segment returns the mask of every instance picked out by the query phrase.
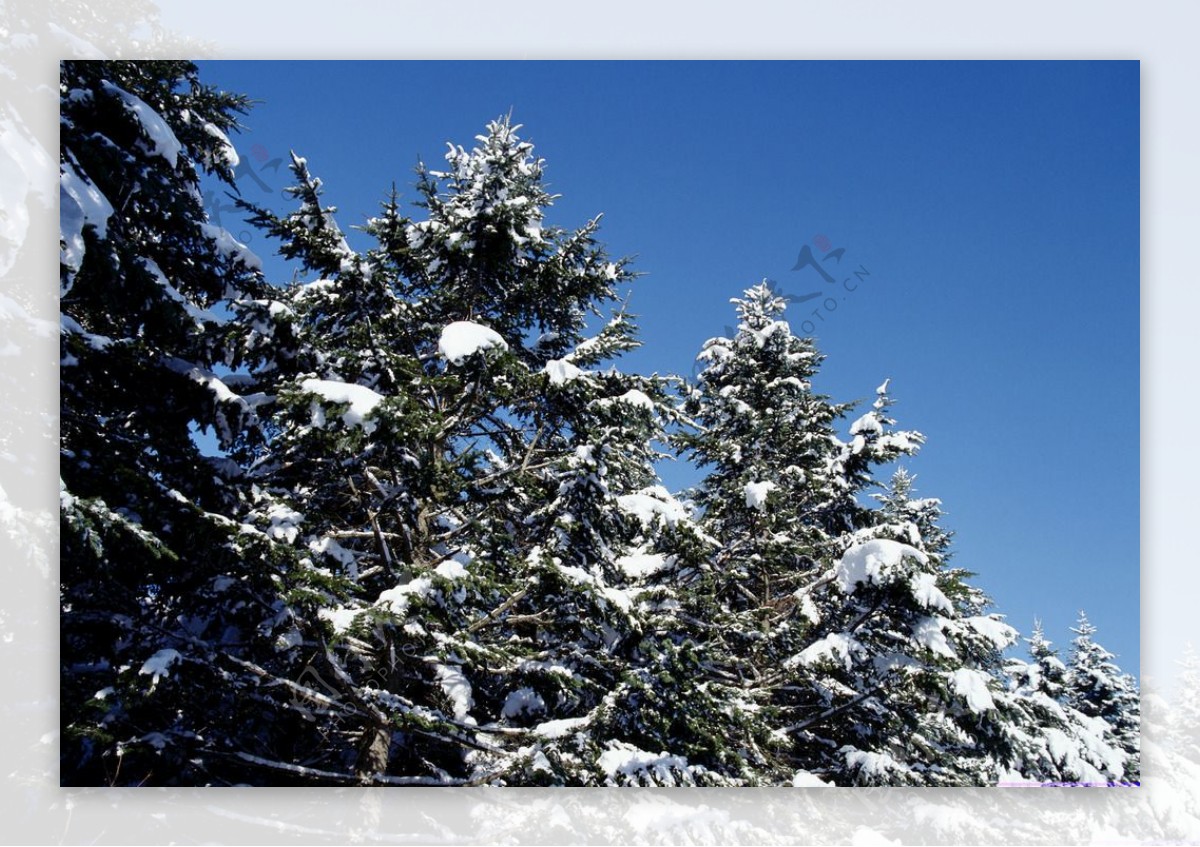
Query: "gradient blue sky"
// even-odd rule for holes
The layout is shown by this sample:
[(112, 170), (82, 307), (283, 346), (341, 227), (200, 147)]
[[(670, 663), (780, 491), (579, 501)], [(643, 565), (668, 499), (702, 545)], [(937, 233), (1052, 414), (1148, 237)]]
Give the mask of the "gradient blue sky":
[[(447, 140), (468, 146), (489, 120), (510, 111), (545, 160), (551, 190), (561, 194), (548, 219), (570, 228), (603, 211), (601, 238), (615, 255), (633, 255), (643, 276), (631, 291), (645, 346), (622, 362), (627, 369), (689, 373), (702, 342), (735, 322), (728, 299), (766, 276), (788, 294), (822, 296), (788, 309), (795, 330), (809, 320), (826, 361), (815, 387), (839, 400), (865, 399), (889, 376), (899, 425), (926, 433), (928, 445), (905, 465), (917, 476), (918, 494), (941, 498), (957, 542), (955, 564), (972, 570), (1010, 622), (1027, 635), (1036, 616), (1065, 655), (1077, 613), (1084, 608), (1125, 671), (1138, 673), (1139, 545), (1139, 66), (1137, 62), (822, 62), (770, 63), (583, 62), (204, 62), (202, 79), (260, 100), (233, 143), (255, 169), (293, 149), (308, 160), (347, 229), (374, 213), (393, 181), (410, 199), (416, 160), (439, 167)], [(841, 263), (825, 263), (836, 279), (861, 265), (871, 272), (852, 293), (826, 283), (811, 269), (791, 271), (802, 246), (821, 236), (845, 250)], [(240, 181), (246, 198), (282, 209), (283, 168)], [(681, 488), (697, 479), (689, 468), (664, 468), (667, 484)], [(247, 230), (227, 208), (221, 222), (236, 234)], [(258, 234), (246, 233), (265, 260), (273, 249)], [(282, 263), (268, 262), (271, 274), (291, 276)], [(830, 295), (837, 307), (811, 314)]]

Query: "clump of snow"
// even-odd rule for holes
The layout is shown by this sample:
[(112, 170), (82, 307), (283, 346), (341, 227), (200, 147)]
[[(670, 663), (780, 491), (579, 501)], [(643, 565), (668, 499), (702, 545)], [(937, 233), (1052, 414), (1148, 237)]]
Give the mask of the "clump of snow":
[(545, 712), (546, 708), (544, 700), (533, 688), (523, 687), (509, 692), (502, 707), (501, 716), (505, 718), (513, 718), (528, 714), (536, 714)]
[(240, 163), (240, 158), (227, 135), (213, 123), (209, 122), (204, 124), (204, 131), (218, 141), (218, 154), (230, 169), (237, 168)]
[(946, 596), (936, 585), (936, 578), (934, 574), (922, 572), (914, 575), (910, 583), (911, 590), (914, 597), (921, 605), (927, 608), (935, 608), (953, 614), (953, 607), (950, 601)]
[(786, 662), (790, 667), (799, 664), (806, 666), (812, 666), (825, 660), (840, 661), (848, 672), (851, 668), (851, 662), (854, 655), (864, 652), (863, 646), (850, 635), (842, 633), (833, 633), (815, 642)]
[(744, 322), (739, 324), (739, 335), (737, 340), (740, 344), (744, 339), (752, 341), (757, 349), (762, 349), (772, 336), (778, 333), (787, 336), (792, 335), (789, 322), (781, 320), (773, 320), (760, 329), (755, 328)]
[(381, 592), (375, 604), (386, 609), (398, 615), (402, 615), (406, 613), (411, 598), (428, 596), (433, 586), (431, 576), (422, 576), (388, 590)]
[(102, 239), (107, 236), (107, 223), (114, 211), (112, 205), (95, 184), (81, 175), (69, 160), (61, 163), (60, 182), (60, 235), (62, 242), (60, 253), (60, 262), (72, 271), (77, 271), (81, 266), (84, 253), (83, 229), (89, 225), (95, 228), (96, 236)]
[(770, 492), (774, 490), (778, 487), (774, 482), (768, 481), (748, 482), (744, 487), (745, 502), (747, 507), (756, 509), (760, 511), (765, 511), (767, 498)]
[(552, 739), (561, 738), (570, 734), (587, 723), (589, 719), (588, 715), (583, 717), (553, 720), (541, 723), (532, 730), (533, 734), (543, 738)]
[(646, 394), (639, 390), (635, 389), (631, 389), (620, 396), (615, 398), (616, 402), (620, 402), (651, 410), (655, 409), (655, 404)]
[(857, 435), (863, 433), (868, 433), (883, 434), (883, 427), (879, 417), (874, 410), (863, 415), (852, 424), (849, 431), (851, 435)]
[(312, 552), (330, 556), (343, 565), (350, 565), (354, 563), (355, 557), (353, 553), (341, 546), (337, 540), (331, 537), (323, 537), (318, 540), (309, 541), (308, 547)]
[(803, 770), (799, 770), (793, 775), (792, 784), (793, 787), (802, 788), (816, 787), (825, 788), (833, 787), (831, 784), (822, 780), (810, 772)]
[(261, 271), (263, 267), (261, 259), (243, 243), (222, 227), (206, 223), (201, 223), (200, 228), (204, 235), (215, 243), (217, 251), (223, 256), (231, 261), (240, 262), (248, 268)]
[(676, 780), (674, 772), (682, 774), (686, 773), (689, 767), (686, 757), (670, 754), (664, 751), (657, 754), (651, 753), (628, 743), (617, 741), (608, 741), (604, 752), (600, 755), (598, 763), (601, 769), (612, 779), (618, 776), (633, 777), (644, 775), (656, 779), (659, 784), (673, 784)]
[(468, 574), (467, 570), (463, 562), (456, 558), (452, 558), (439, 564), (434, 570), (435, 573), (444, 578), (450, 580), (465, 578)]
[(1049, 727), (1044, 730), (1043, 734), (1047, 744), (1047, 748), (1053, 760), (1058, 763), (1065, 764), (1074, 757), (1074, 751), (1069, 736), (1061, 730), (1055, 727)]
[(836, 568), (836, 582), (844, 593), (853, 593), (859, 583), (883, 585), (893, 581), (901, 567), (904, 557), (911, 556), (924, 565), (928, 562), (926, 555), (915, 548), (889, 539), (875, 539), (851, 546), (844, 554)]
[(1114, 776), (1121, 774), (1123, 770), (1124, 755), (1108, 743), (1111, 738), (1111, 725), (1101, 716), (1087, 716), (1077, 712), (1075, 716), (1077, 741), (1081, 746), (1080, 753), (1086, 753), (1088, 757), (1110, 774)]
[(978, 671), (967, 668), (960, 668), (949, 674), (955, 692), (966, 700), (968, 707), (972, 712), (979, 713), (996, 708), (994, 702), (987, 685), (988, 677)]
[(65, 313), (61, 313), (60, 318), (61, 331), (63, 335), (78, 335), (84, 338), (92, 349), (101, 350), (114, 343), (113, 339), (107, 336), (87, 332), (77, 321)]
[(915, 433), (916, 438), (921, 440), (913, 440), (908, 433), (900, 432), (887, 434), (880, 437), (877, 442), (878, 447), (881, 451), (894, 450), (903, 453), (913, 453), (917, 451), (923, 437)]
[(318, 617), (331, 623), (336, 633), (341, 634), (347, 631), (352, 625), (354, 620), (363, 610), (343, 607), (323, 607), (318, 610)]
[[(1016, 629), (992, 616), (973, 616), (964, 619), (964, 623), (976, 632), (991, 642), (997, 649), (1005, 649), (1014, 643), (1019, 635)], [(1049, 657), (1048, 661), (1056, 663), (1062, 668), (1062, 663), (1055, 657)]]
[(69, 271), (59, 294), (64, 295), (70, 291), (75, 273), (81, 267), (85, 250), (83, 231), (87, 225), (94, 226), (98, 236), (103, 239), (107, 233), (107, 222), (113, 211), (112, 206), (95, 185), (82, 179), (69, 163), (63, 164), (60, 186), (60, 226), (61, 238), (60, 261)]
[(139, 675), (152, 675), (151, 690), (156, 686), (161, 677), (169, 676), (171, 667), (183, 658), (177, 650), (170, 648), (163, 648), (146, 660), (139, 671)]
[(556, 558), (556, 566), (558, 571), (572, 583), (583, 585), (595, 585), (596, 581), (595, 577), (580, 567), (560, 564)]
[(562, 385), (579, 378), (585, 377), (588, 373), (564, 359), (548, 361), (542, 371), (548, 375), (550, 385)]
[(618, 557), (615, 562), (628, 577), (635, 579), (640, 579), (657, 573), (670, 565), (670, 560), (662, 554), (635, 553)]
[[(307, 379), (300, 386), (302, 390), (315, 394), (332, 403), (347, 403), (350, 407), (341, 417), (347, 427), (361, 426), (368, 435), (376, 429), (376, 422), (366, 419), (383, 400), (383, 396), (364, 386), (331, 380)], [(318, 405), (313, 404), (314, 425), (320, 426), (324, 419), (323, 414)]]
[(689, 516), (686, 508), (662, 486), (651, 486), (634, 493), (618, 496), (617, 501), (618, 507), (625, 513), (635, 516), (644, 524), (648, 525), (657, 518), (661, 518), (667, 526), (675, 526), (678, 522), (687, 520)]
[(439, 341), (438, 348), (442, 356), (455, 365), (460, 365), (469, 357), (481, 351), (494, 348), (507, 351), (508, 345), (498, 333), (488, 327), (468, 321), (455, 321), (443, 328)]
[(847, 767), (851, 770), (858, 772), (860, 776), (870, 779), (887, 779), (889, 774), (897, 772), (904, 772), (908, 770), (905, 766), (886, 753), (870, 752), (847, 746), (842, 748), (839, 752), (843, 753)]
[(633, 601), (633, 596), (629, 591), (612, 587), (602, 587), (601, 594), (623, 612), (628, 612), (632, 609)]
[(467, 719), (470, 711), (474, 705), (472, 687), (459, 666), (455, 665), (438, 664), (435, 670), (437, 679), (450, 702), (455, 718), (459, 720)]
[(162, 117), (152, 108), (137, 96), (125, 91), (107, 80), (103, 80), (101, 84), (105, 91), (121, 99), (127, 111), (135, 117), (153, 146), (149, 151), (151, 155), (160, 156), (165, 159), (173, 170), (177, 169), (179, 155), (182, 146), (173, 132)]
[(302, 300), (318, 296), (324, 296), (333, 294), (337, 286), (337, 280), (325, 278), (306, 283), (297, 287), (293, 295), (295, 299)]
[(275, 502), (266, 510), (270, 525), (266, 532), (269, 537), (290, 543), (295, 541), (299, 531), (299, 525), (303, 522), (304, 518), (302, 514), (283, 503)]
[(913, 627), (912, 638), (914, 642), (936, 654), (949, 658), (956, 658), (956, 653), (946, 638), (942, 628), (942, 620), (931, 617), (926, 617), (919, 620)]

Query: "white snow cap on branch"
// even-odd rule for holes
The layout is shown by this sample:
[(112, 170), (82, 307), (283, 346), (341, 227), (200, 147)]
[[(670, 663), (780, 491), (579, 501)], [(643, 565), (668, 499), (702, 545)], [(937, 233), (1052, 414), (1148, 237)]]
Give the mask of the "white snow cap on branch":
[(498, 333), (488, 327), (468, 321), (455, 321), (446, 326), (441, 333), (438, 348), (441, 355), (455, 365), (460, 365), (470, 356), (482, 350), (493, 348), (508, 350), (508, 345)]
[(182, 145), (164, 119), (151, 107), (138, 97), (122, 89), (105, 79), (100, 85), (109, 93), (121, 99), (127, 111), (134, 115), (148, 138), (154, 144), (149, 154), (163, 157), (174, 171), (177, 167), (179, 154), (182, 149)]
[(240, 158), (234, 146), (227, 135), (213, 123), (209, 122), (204, 124), (204, 131), (218, 141), (218, 153), (229, 168), (237, 168), (240, 163)]
[(139, 675), (152, 675), (151, 690), (157, 685), (161, 677), (170, 676), (170, 667), (182, 659), (181, 655), (177, 650), (170, 648), (165, 648), (158, 651), (145, 662), (139, 671)]
[(767, 498), (770, 492), (774, 490), (778, 487), (774, 482), (768, 481), (748, 482), (744, 487), (745, 502), (747, 507), (754, 508), (760, 511), (765, 511)]
[(645, 487), (637, 492), (619, 496), (617, 499), (618, 509), (637, 518), (644, 524), (651, 524), (657, 517), (661, 517), (667, 526), (675, 526), (678, 522), (687, 520), (689, 516), (686, 508), (661, 485)]
[(628, 743), (614, 740), (607, 742), (606, 748), (597, 761), (601, 769), (608, 775), (610, 784), (617, 776), (634, 777), (643, 774), (653, 776), (659, 784), (672, 784), (676, 782), (673, 770), (686, 775), (689, 770), (688, 758), (663, 751), (655, 754)]
[(548, 375), (550, 385), (562, 385), (573, 380), (586, 376), (586, 372), (565, 359), (549, 360), (542, 370)]
[(88, 225), (94, 226), (98, 238), (104, 239), (107, 234), (107, 223), (114, 211), (112, 205), (95, 184), (81, 175), (71, 161), (64, 161), (60, 167), (60, 225), (62, 246), (60, 250), (60, 262), (65, 265), (73, 272), (81, 267), (84, 253), (83, 228)]
[(845, 552), (836, 568), (837, 583), (844, 593), (854, 593), (858, 583), (883, 585), (892, 581), (905, 556), (911, 556), (923, 564), (928, 562), (927, 556), (916, 548), (889, 539), (874, 539), (851, 547)]
[[(306, 379), (300, 386), (302, 390), (318, 395), (328, 402), (337, 403), (347, 403), (351, 406), (341, 417), (347, 427), (361, 426), (368, 435), (376, 429), (376, 422), (365, 419), (384, 398), (378, 393), (367, 387), (343, 382), (315, 379)], [(314, 424), (320, 426), (324, 420), (323, 411), (314, 404)]]
[(957, 694), (965, 699), (969, 709), (978, 714), (996, 707), (987, 686), (988, 677), (978, 671), (967, 668), (960, 668), (949, 674), (952, 683)]

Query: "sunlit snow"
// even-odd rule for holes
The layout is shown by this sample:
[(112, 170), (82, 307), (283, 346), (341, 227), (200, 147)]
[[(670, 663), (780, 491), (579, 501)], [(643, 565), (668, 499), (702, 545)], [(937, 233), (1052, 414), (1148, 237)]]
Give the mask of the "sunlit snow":
[(542, 371), (547, 374), (551, 385), (562, 385), (573, 380), (586, 376), (586, 372), (564, 359), (559, 360), (549, 360)]
[(968, 706), (973, 712), (980, 713), (995, 708), (995, 704), (987, 685), (988, 677), (978, 671), (967, 668), (961, 668), (951, 672), (950, 677), (956, 693), (966, 701)]
[(161, 677), (170, 676), (170, 668), (182, 659), (181, 655), (177, 650), (170, 648), (165, 648), (158, 651), (152, 656), (146, 660), (139, 671), (139, 675), (152, 675), (151, 685), (152, 689), (157, 685)]
[[(364, 386), (331, 380), (307, 379), (300, 386), (302, 390), (318, 395), (330, 403), (346, 403), (350, 406), (342, 415), (343, 423), (349, 427), (361, 426), (368, 435), (376, 429), (377, 423), (367, 418), (384, 398), (379, 394)], [(314, 425), (320, 426), (324, 421), (323, 413), (319, 408), (314, 408)]]
[(441, 332), (438, 348), (441, 355), (455, 365), (462, 365), (467, 358), (482, 350), (493, 349), (508, 350), (508, 345), (498, 333), (488, 327), (468, 321), (457, 321), (449, 324)]
[(163, 157), (174, 171), (177, 167), (179, 154), (182, 146), (173, 132), (162, 117), (152, 108), (138, 97), (105, 80), (100, 84), (107, 92), (118, 97), (122, 100), (127, 111), (135, 116), (147, 136), (153, 145), (149, 152), (153, 155)]
[(768, 481), (746, 483), (743, 490), (746, 506), (761, 511), (765, 511), (767, 498), (770, 492), (774, 490), (778, 487), (774, 482)]
[(837, 583), (844, 593), (854, 593), (858, 584), (885, 584), (893, 581), (905, 556), (911, 556), (924, 565), (928, 560), (925, 554), (913, 547), (887, 539), (875, 539), (851, 547), (842, 556), (836, 571)]

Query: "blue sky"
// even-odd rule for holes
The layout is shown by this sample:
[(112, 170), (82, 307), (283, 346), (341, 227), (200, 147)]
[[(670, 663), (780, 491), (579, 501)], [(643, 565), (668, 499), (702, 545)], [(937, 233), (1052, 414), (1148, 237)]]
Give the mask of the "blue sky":
[[(200, 62), (204, 81), (260, 99), (234, 142), (270, 192), (248, 177), (240, 181), (246, 198), (282, 209), (286, 173), (261, 168), (294, 148), (321, 179), (345, 229), (371, 216), (393, 182), (410, 199), (416, 160), (439, 166), (448, 140), (468, 146), (489, 120), (510, 111), (546, 162), (551, 191), (562, 194), (549, 216), (552, 223), (574, 227), (603, 211), (601, 237), (613, 254), (636, 256), (631, 310), (639, 315), (644, 348), (622, 361), (626, 369), (689, 373), (702, 342), (735, 322), (728, 299), (767, 276), (789, 295), (821, 294), (788, 310), (795, 331), (811, 329), (827, 359), (815, 387), (839, 400), (865, 399), (889, 376), (899, 425), (926, 433), (928, 445), (905, 465), (917, 476), (918, 494), (941, 498), (956, 539), (955, 564), (970, 569), (1010, 622), (1027, 634), (1036, 615), (1065, 655), (1077, 611), (1084, 608), (1125, 671), (1138, 672), (1139, 460), (1139, 65), (1135, 62), (474, 63), (470, 62), (206, 62)], [(853, 291), (823, 281), (813, 268), (791, 271), (805, 243), (820, 258), (826, 243), (846, 252), (824, 264), (838, 281), (860, 266), (870, 272)], [(695, 473), (677, 466), (663, 471), (670, 486), (694, 482)], [(221, 222), (237, 234), (246, 228), (226, 209)], [(249, 232), (264, 260), (273, 248)], [(290, 278), (290, 268), (270, 262), (269, 271)]]

